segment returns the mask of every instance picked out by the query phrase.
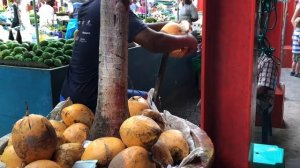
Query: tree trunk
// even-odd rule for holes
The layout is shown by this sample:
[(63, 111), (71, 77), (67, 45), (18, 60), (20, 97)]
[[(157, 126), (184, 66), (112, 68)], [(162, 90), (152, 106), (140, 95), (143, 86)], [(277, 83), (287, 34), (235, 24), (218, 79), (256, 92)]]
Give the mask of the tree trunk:
[(98, 92), (97, 109), (96, 107), (95, 119), (91, 128), (89, 140), (93, 140), (100, 137), (111, 136), (119, 137), (119, 128), (123, 121), (129, 116), (128, 107), (127, 91), (128, 63), (128, 12), (129, 0), (102, 0), (100, 7), (100, 35), (99, 58), (99, 71)]

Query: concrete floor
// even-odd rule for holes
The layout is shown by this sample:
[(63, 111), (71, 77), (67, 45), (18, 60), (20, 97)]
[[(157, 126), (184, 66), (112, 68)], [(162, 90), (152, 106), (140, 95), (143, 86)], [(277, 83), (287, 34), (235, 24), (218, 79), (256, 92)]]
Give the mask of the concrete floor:
[[(285, 90), (284, 113), (284, 119), (286, 127), (283, 129), (273, 128), (273, 136), (270, 137), (270, 144), (275, 145), (285, 150), (285, 164), (286, 168), (300, 168), (300, 92), (299, 94), (300, 88), (300, 78), (293, 77), (289, 75), (291, 69), (287, 68), (283, 68), (281, 75), (281, 82), (285, 84)], [(256, 126), (255, 135), (255, 142), (260, 143), (261, 133), (261, 128)]]

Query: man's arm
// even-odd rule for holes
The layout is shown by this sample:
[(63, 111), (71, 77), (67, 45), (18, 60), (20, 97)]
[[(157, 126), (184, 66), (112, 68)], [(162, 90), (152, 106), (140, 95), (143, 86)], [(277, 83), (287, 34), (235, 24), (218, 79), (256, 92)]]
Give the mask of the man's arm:
[(151, 52), (158, 53), (158, 52), (165, 53), (175, 50), (175, 49), (188, 48), (188, 53), (185, 55), (189, 55), (197, 50), (197, 42), (193, 35), (189, 33), (190, 34), (182, 35), (171, 35), (161, 32), (157, 32), (147, 27), (136, 35), (133, 40), (140, 45)]
[(147, 26), (153, 30), (158, 31), (160, 31), (164, 25), (168, 23), (168, 21), (164, 22), (160, 22), (154, 23), (147, 23)]

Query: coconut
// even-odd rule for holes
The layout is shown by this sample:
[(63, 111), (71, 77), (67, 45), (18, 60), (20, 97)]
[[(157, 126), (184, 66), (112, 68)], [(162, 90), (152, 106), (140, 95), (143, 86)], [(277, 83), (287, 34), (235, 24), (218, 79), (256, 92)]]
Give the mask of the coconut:
[(27, 164), (36, 160), (50, 159), (55, 150), (57, 143), (57, 137), (54, 129), (48, 119), (40, 115), (31, 114), (24, 117), (16, 122), (13, 127), (12, 132), (12, 143), (15, 151), (18, 156), (27, 163)]
[(94, 118), (94, 113), (86, 106), (82, 104), (73, 104), (64, 108), (63, 109), (61, 113), (61, 117), (64, 123), (68, 126), (69, 126), (75, 123), (82, 123), (86, 125), (90, 128), (93, 122)]
[(120, 135), (123, 142), (127, 147), (134, 146), (139, 146), (143, 147), (147, 149), (150, 149), (153, 144), (155, 144), (158, 138), (162, 131), (159, 126), (155, 121), (148, 117), (140, 115), (136, 115), (129, 118), (125, 120), (122, 124), (120, 128)]
[(61, 168), (56, 162), (49, 160), (38, 160), (36, 161), (35, 161), (25, 166), (25, 168)]
[(80, 123), (75, 123), (70, 126), (64, 131), (63, 136), (65, 138), (66, 142), (73, 143), (78, 143), (82, 144), (87, 138), (89, 133), (89, 127), (84, 124)]
[(98, 160), (98, 164), (101, 166), (107, 166), (112, 159), (120, 152), (124, 149), (125, 149), (125, 145), (123, 143), (119, 138), (111, 137), (102, 137), (104, 138), (99, 138), (93, 141), (88, 145), (83, 154), (81, 158), (81, 160)]
[(115, 156), (110, 163), (108, 168), (156, 168), (156, 164), (149, 158), (151, 158), (147, 150), (139, 146), (133, 146), (125, 149)]
[(53, 161), (54, 161), (58, 164), (63, 168), (72, 168), (75, 162), (81, 159), (82, 154), (84, 151), (82, 144), (78, 143), (66, 143), (61, 145), (56, 149), (56, 150), (53, 157)]
[(179, 162), (185, 157), (189, 154), (189, 147), (187, 142), (182, 132), (178, 130), (174, 130), (174, 129), (172, 130), (168, 130), (163, 132), (160, 136), (158, 140), (159, 141), (167, 146), (175, 163), (177, 163)]

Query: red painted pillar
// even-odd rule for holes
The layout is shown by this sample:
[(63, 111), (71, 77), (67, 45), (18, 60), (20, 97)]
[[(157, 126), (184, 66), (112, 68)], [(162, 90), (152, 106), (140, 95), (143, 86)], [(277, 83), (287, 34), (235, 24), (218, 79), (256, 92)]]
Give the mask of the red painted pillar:
[(197, 5), (198, 12), (199, 11), (203, 11), (203, 0), (198, 0)]
[(201, 98), (201, 127), (207, 132), (215, 146), (215, 159), (213, 168), (248, 168), (248, 156), (252, 130), (254, 125), (255, 105), (255, 92), (253, 92), (256, 87), (255, 72), (256, 69), (254, 51), (256, 0), (205, 0), (203, 8), (203, 53), (202, 62), (203, 66), (202, 73)]

